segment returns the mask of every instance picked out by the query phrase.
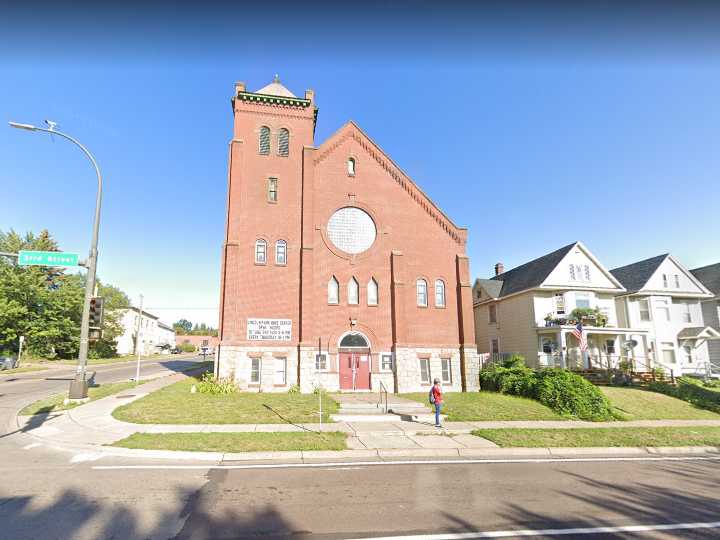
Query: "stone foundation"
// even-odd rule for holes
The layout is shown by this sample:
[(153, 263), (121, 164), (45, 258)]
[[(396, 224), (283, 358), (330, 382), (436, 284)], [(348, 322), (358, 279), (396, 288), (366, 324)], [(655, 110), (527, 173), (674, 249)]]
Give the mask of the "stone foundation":
[[(297, 384), (298, 378), (297, 347), (250, 347), (228, 346), (222, 345), (218, 354), (219, 370), (218, 377), (231, 377), (242, 391), (254, 392), (287, 392), (292, 386)], [(276, 368), (275, 358), (286, 357), (286, 377), (285, 384), (276, 384), (275, 374)], [(260, 358), (260, 383), (251, 381), (251, 358)]]
[[(242, 391), (271, 392), (285, 392), (298, 383), (302, 393), (312, 393), (318, 386), (329, 392), (339, 392), (338, 354), (328, 354), (327, 370), (317, 373), (315, 364), (316, 348), (279, 347), (243, 347), (222, 345), (218, 351), (219, 377), (232, 377)], [(395, 353), (395, 371), (375, 371), (371, 373), (371, 391), (379, 392), (381, 381), (390, 393), (427, 392), (435, 378), (442, 380), (442, 358), (450, 358), (452, 382), (441, 382), (444, 391), (457, 392), (462, 391), (461, 362), (461, 348), (399, 348)], [(480, 358), (475, 348), (464, 348), (466, 391), (477, 391), (479, 387)], [(275, 360), (279, 356), (287, 359), (286, 385), (275, 385)], [(251, 358), (261, 358), (260, 383), (251, 381)], [(430, 382), (421, 382), (420, 358), (429, 358)]]

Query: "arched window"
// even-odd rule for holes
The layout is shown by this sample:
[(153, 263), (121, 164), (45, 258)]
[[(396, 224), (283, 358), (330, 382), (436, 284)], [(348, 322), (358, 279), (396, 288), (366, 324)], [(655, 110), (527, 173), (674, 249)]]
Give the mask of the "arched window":
[(286, 241), (282, 240), (278, 240), (276, 243), (275, 262), (278, 265), (287, 265), (287, 245)]
[(417, 305), (423, 307), (427, 307), (428, 303), (427, 292), (427, 282), (423, 279), (418, 279), (416, 282)]
[(359, 334), (346, 334), (340, 342), (339, 347), (356, 347), (369, 348), (369, 343), (363, 335)]
[(266, 126), (262, 126), (260, 129), (259, 140), (259, 154), (264, 155), (269, 155), (270, 151), (270, 128)]
[(332, 276), (328, 283), (328, 304), (339, 304), (339, 284), (336, 278)]
[(356, 171), (356, 164), (355, 159), (351, 157), (352, 158), (349, 158), (347, 162), (348, 174), (350, 176), (354, 176)]
[(289, 131), (284, 128), (280, 128), (278, 135), (278, 155), (285, 157), (289, 155)]
[(445, 284), (443, 280), (437, 279), (435, 282), (435, 307), (445, 307), (446, 303), (445, 294)]
[(266, 264), (266, 258), (267, 244), (265, 240), (261, 239), (256, 241), (255, 248), (255, 264)]
[(367, 285), (367, 305), (378, 305), (378, 286), (377, 281), (373, 278), (371, 278)]
[(353, 276), (348, 283), (348, 293), (347, 291), (348, 299), (348, 304), (355, 305), (359, 304), (359, 283)]

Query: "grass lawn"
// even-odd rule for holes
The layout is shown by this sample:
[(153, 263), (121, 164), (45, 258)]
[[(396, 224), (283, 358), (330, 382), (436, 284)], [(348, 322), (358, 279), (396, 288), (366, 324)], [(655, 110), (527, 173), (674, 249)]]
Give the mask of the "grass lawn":
[(346, 450), (346, 434), (339, 432), (325, 432), (320, 434), (307, 432), (295, 432), (291, 433), (168, 433), (164, 434), (136, 433), (112, 445), (120, 447), (139, 449), (227, 452), (282, 451), (333, 450)]
[(685, 401), (659, 393), (635, 388), (613, 387), (601, 387), (601, 391), (610, 399), (615, 411), (620, 413), (627, 420), (684, 419), (711, 419), (720, 420), (720, 415), (707, 410), (701, 409)]
[[(56, 394), (46, 398), (37, 401), (27, 406), (20, 411), (19, 415), (33, 415), (61, 411), (73, 408), (81, 404), (79, 403), (72, 403), (64, 404), (63, 401), (67, 396), (67, 392)], [(88, 397), (93, 401), (135, 387), (134, 381), (124, 381), (124, 382), (110, 383), (88, 388)], [(142, 384), (147, 381), (139, 381)]]
[[(174, 424), (237, 424), (260, 423), (314, 423), (319, 421), (318, 408), (318, 395), (306, 394), (238, 392), (233, 394), (218, 394), (189, 393), (191, 386), (199, 382), (199, 378), (191, 377), (156, 391), (140, 399), (116, 409), (113, 413), (114, 418), (124, 421), (143, 424), (151, 423)], [(329, 415), (335, 413), (338, 408), (337, 402), (324, 395), (323, 400), (323, 422), (330, 422)]]
[(18, 368), (0, 371), (0, 376), (22, 373), (38, 371), (46, 370), (46, 367), (38, 366), (32, 365), (34, 366), (22, 366)]
[(614, 428), (550, 429), (488, 429), (474, 430), (472, 434), (488, 439), (503, 447), (635, 447), (658, 446), (720, 446), (720, 427), (700, 427)]
[[(463, 393), (457, 392), (444, 394), (443, 414), (447, 414), (447, 421), (493, 421), (516, 420), (563, 420), (564, 418), (537, 401), (521, 397), (502, 394), (494, 392), (483, 391)], [(402, 394), (401, 397), (427, 403), (427, 394), (423, 393)]]

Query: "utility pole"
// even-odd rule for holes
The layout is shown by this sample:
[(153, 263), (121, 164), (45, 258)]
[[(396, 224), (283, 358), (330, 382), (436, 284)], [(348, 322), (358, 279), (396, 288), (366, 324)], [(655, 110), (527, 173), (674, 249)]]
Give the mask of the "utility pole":
[(140, 306), (139, 311), (138, 322), (136, 332), (136, 353), (137, 357), (136, 374), (135, 380), (136, 386), (139, 384), (140, 372), (140, 361), (141, 355), (140, 338), (140, 334), (142, 322), (143, 308), (143, 296), (144, 295), (140, 294)]
[(14, 128), (46, 133), (63, 137), (78, 146), (91, 162), (96, 173), (98, 186), (97, 191), (90, 251), (86, 266), (87, 270), (80, 334), (80, 339), (78, 359), (78, 366), (75, 378), (70, 384), (69, 399), (86, 399), (88, 394), (88, 385), (86, 379), (87, 357), (89, 346), (89, 315), (92, 296), (95, 288), (98, 251), (98, 242), (102, 195), (102, 177), (96, 160), (86, 147), (73, 137), (56, 129), (56, 123), (46, 120), (49, 128), (41, 128), (33, 125), (14, 122), (9, 122), (10, 126)]

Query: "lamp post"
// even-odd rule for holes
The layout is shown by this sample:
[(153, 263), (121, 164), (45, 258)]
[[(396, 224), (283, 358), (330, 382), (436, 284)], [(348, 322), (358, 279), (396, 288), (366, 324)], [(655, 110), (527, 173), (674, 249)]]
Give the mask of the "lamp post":
[(86, 266), (87, 270), (81, 326), (78, 362), (78, 366), (75, 378), (70, 384), (69, 399), (85, 399), (88, 394), (88, 387), (86, 379), (86, 371), (89, 342), (89, 314), (91, 301), (95, 288), (98, 249), (97, 251), (102, 194), (102, 177), (97, 163), (92, 155), (85, 146), (71, 136), (55, 129), (55, 122), (46, 121), (49, 127), (45, 128), (14, 122), (9, 122), (10, 126), (14, 128), (47, 133), (65, 138), (80, 148), (92, 163), (97, 176), (98, 185), (90, 251)]

